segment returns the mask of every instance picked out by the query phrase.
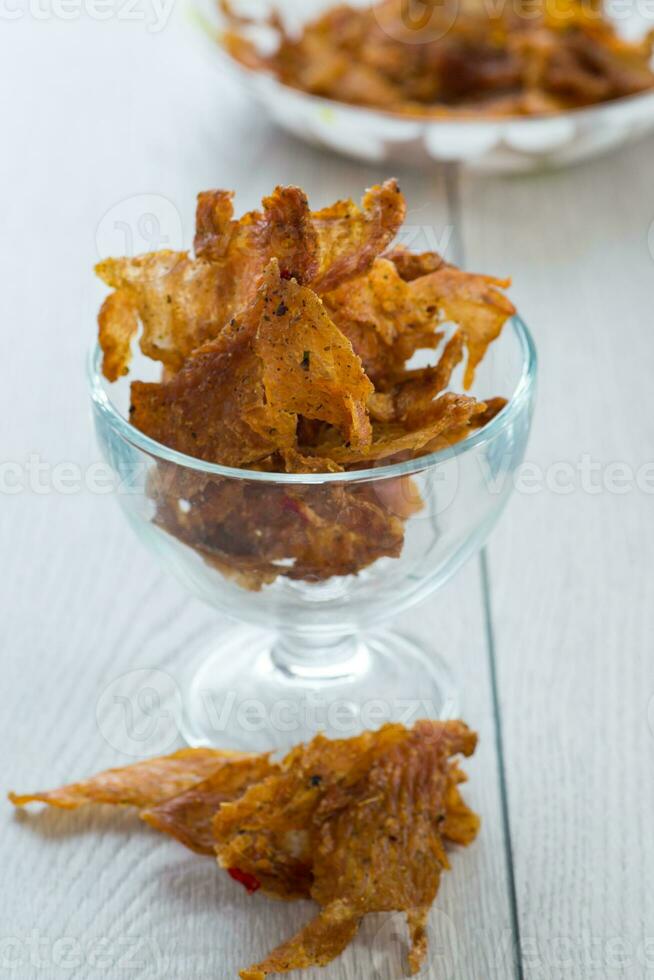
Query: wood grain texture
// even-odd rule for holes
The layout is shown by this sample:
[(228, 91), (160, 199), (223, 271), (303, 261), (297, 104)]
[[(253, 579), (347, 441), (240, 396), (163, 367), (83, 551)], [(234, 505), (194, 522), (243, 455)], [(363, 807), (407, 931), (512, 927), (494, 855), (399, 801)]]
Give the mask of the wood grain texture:
[(510, 801), (510, 813), (526, 978), (650, 977), (653, 970), (654, 905), (651, 900), (654, 844), (648, 825), (653, 806), (654, 582), (650, 566), (654, 549), (654, 433), (650, 400), (654, 347), (652, 324), (653, 255), (647, 241), (654, 215), (651, 141), (580, 168), (523, 180), (463, 182), (461, 197), (462, 230), (469, 267), (514, 275), (514, 295), (536, 338), (541, 360), (539, 405), (529, 456), (529, 492), (517, 493), (490, 547), (490, 577)]
[[(182, 218), (184, 240), (190, 242), (195, 192), (210, 186), (237, 187), (239, 207), (253, 207), (274, 182), (300, 182), (318, 205), (354, 193), (385, 175), (385, 171), (322, 155), (280, 135), (255, 113), (240, 91), (202, 58), (174, 23), (153, 35), (139, 22), (37, 21), (27, 16), (2, 26), (0, 56), (12, 86), (2, 92), (5, 145), (12, 152), (2, 154), (3, 282), (0, 304), (8, 342), (0, 394), (2, 417), (11, 422), (3, 436), (2, 460), (18, 463), (23, 491), (1, 496), (0, 525), (4, 571), (0, 614), (4, 700), (1, 717), (2, 790), (54, 785), (128, 760), (120, 733), (95, 716), (115, 681), (136, 668), (154, 668), (179, 676), (190, 644), (220, 633), (226, 624), (179, 590), (134, 539), (110, 494), (53, 491), (53, 466), (64, 461), (85, 469), (99, 457), (92, 437), (83, 367), (84, 353), (95, 333), (95, 313), (103, 290), (91, 277), (98, 227), (111, 208), (138, 195), (163, 195)], [(101, 813), (14, 815), (5, 804), (1, 823), (0, 976), (86, 980), (112, 976), (226, 980), (305, 921), (309, 907), (284, 906), (246, 895), (208, 862), (150, 833), (128, 814)], [(439, 598), (410, 613), (400, 625), (406, 632), (438, 648), (451, 660), (465, 690), (464, 717), (483, 734), (466, 795), (485, 820), (480, 843), (456, 857), (432, 921), (433, 955), (428, 977), (478, 980), (492, 969), (498, 937), (511, 936), (511, 915), (500, 808), (493, 709), (479, 567), (472, 562)], [(397, 922), (367, 921), (356, 944), (333, 968), (307, 975), (307, 980), (389, 980), (402, 974)], [(445, 242), (451, 221), (442, 178), (401, 174), (416, 226)]]

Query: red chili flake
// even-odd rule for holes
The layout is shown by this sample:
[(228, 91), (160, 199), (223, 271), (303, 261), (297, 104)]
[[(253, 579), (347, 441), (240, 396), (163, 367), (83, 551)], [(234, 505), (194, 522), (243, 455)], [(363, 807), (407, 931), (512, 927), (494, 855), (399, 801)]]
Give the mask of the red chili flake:
[(291, 271), (284, 269), (280, 271), (280, 275), (281, 279), (287, 280), (291, 280), (293, 277)]
[(250, 894), (254, 894), (261, 886), (261, 884), (255, 876), (238, 868), (228, 868), (228, 873), (233, 879), (245, 887), (249, 895)]

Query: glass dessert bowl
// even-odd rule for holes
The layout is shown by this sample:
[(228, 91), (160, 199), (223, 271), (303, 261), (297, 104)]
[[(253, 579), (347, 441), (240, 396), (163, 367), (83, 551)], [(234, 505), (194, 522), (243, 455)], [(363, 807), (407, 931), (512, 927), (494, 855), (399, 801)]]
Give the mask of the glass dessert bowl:
[[(509, 403), (489, 424), (457, 443), (417, 459), (342, 473), (268, 473), (210, 464), (157, 443), (129, 423), (129, 382), (107, 383), (101, 374), (101, 351), (95, 348), (88, 365), (96, 431), (102, 451), (120, 481), (119, 502), (136, 534), (191, 593), (244, 625), (223, 631), (208, 648), (186, 652), (182, 694), (181, 730), (188, 743), (252, 750), (283, 748), (321, 731), (341, 738), (389, 720), (406, 720), (412, 704), (424, 715), (446, 717), (457, 713), (456, 690), (448, 668), (432, 648), (423, 648), (379, 625), (431, 595), (482, 547), (512, 494), (514, 472), (523, 459), (531, 424), (537, 365), (536, 351), (526, 325), (515, 315), (489, 351), (476, 376), (473, 395), (502, 390)], [(317, 529), (326, 514), (324, 537), (312, 533), (312, 548), (305, 547), (307, 522)]]

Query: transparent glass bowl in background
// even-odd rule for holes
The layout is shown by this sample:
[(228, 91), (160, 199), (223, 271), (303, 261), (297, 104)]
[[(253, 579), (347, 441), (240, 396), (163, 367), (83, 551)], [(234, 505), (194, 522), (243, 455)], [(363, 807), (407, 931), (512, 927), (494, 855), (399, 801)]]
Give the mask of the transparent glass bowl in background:
[[(480, 365), (472, 394), (481, 399), (501, 395), (510, 399), (508, 405), (489, 425), (452, 447), (413, 461), (343, 474), (273, 474), (227, 468), (184, 456), (151, 440), (128, 423), (129, 379), (110, 386), (100, 375), (101, 351), (94, 350), (89, 367), (96, 429), (101, 449), (119, 479), (119, 502), (136, 533), (190, 592), (246, 625), (222, 632), (208, 649), (179, 651), (182, 668), (182, 733), (190, 744), (262, 750), (291, 745), (322, 730), (344, 737), (371, 725), (371, 711), (376, 725), (399, 716), (414, 701), (423, 715), (444, 716), (457, 711), (455, 688), (449, 670), (431, 645), (425, 649), (396, 634), (379, 631), (380, 624), (419, 602), (443, 584), (483, 545), (513, 492), (513, 474), (523, 459), (530, 429), (536, 381), (536, 352), (526, 325), (515, 316)], [(329, 492), (329, 487), (364, 485), (383, 502), (394, 492), (420, 493), (423, 508), (405, 521), (405, 542), (399, 558), (383, 557), (355, 575), (334, 576), (323, 582), (293, 581), (283, 576), (253, 592), (206, 561), (203, 555), (160, 526), (152, 491), (163, 471), (167, 477), (166, 504), (188, 511), (188, 483), (240, 481), (262, 493), (262, 523), (271, 519), (265, 508), (266, 493), (301, 486), (308, 495)], [(453, 379), (452, 390), (460, 390), (460, 376)]]
[[(267, 72), (247, 68), (230, 57), (216, 41), (222, 25), (215, 0), (189, 0), (191, 15), (210, 42), (212, 58), (222, 70), (237, 75), (257, 103), (278, 125), (302, 140), (360, 160), (427, 167), (437, 162), (458, 162), (479, 173), (518, 173), (570, 165), (596, 156), (640, 138), (654, 130), (654, 90), (589, 107), (540, 116), (487, 119), (431, 119), (347, 104), (307, 93), (283, 84)], [(265, 20), (271, 5), (281, 10), (295, 29), (335, 4), (333, 0), (276, 0), (258, 5), (257, 16), (264, 42), (266, 38)], [(654, 27), (654, 16), (646, 17), (635, 4), (627, 8), (617, 0), (608, 0), (607, 13), (621, 35), (632, 39), (642, 37)], [(370, 6), (372, 0), (357, 0), (357, 6)]]

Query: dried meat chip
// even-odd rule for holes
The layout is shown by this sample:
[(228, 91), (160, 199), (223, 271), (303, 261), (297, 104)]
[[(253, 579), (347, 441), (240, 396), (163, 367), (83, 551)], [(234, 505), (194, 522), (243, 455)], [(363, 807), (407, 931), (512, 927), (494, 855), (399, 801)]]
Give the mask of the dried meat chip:
[(147, 807), (141, 817), (155, 828), (169, 834), (200, 854), (216, 853), (220, 865), (251, 893), (259, 889), (280, 899), (313, 898), (321, 908), (312, 921), (263, 960), (240, 973), (242, 980), (264, 980), (267, 975), (328, 964), (352, 942), (362, 918), (369, 913), (402, 911), (406, 914), (410, 941), (409, 962), (412, 972), (418, 972), (427, 954), (427, 917), (439, 887), (441, 872), (449, 867), (444, 840), (469, 845), (478, 833), (479, 820), (464, 803), (457, 788), (465, 779), (455, 757), (474, 753), (477, 737), (461, 722), (419, 721), (411, 730), (394, 723), (351, 739), (333, 741), (321, 736), (292, 750), (278, 766), (266, 756), (193, 748), (108, 772), (59, 790), (11, 799), (18, 805), (35, 800), (70, 809), (93, 801)]
[(240, 336), (232, 334), (228, 339), (221, 338), (189, 360), (175, 376), (163, 383), (132, 382), (130, 416), (132, 424), (153, 439), (181, 453), (232, 467), (246, 467), (282, 448), (294, 446), (296, 422), (293, 414), (266, 405), (262, 364), (254, 349), (256, 325), (245, 316)]
[(366, 192), (359, 208), (351, 201), (341, 201), (314, 214), (313, 219), (320, 239), (321, 253), (320, 271), (312, 283), (313, 289), (321, 295), (337, 288), (341, 283), (366, 271), (377, 257), (390, 245), (404, 222), (406, 214), (406, 203), (396, 180), (390, 179), (383, 184), (375, 186)]
[(263, 210), (246, 213), (239, 221), (233, 220), (233, 193), (220, 190), (199, 194), (196, 220), (195, 259), (185, 252), (162, 251), (132, 258), (107, 259), (96, 266), (97, 275), (114, 290), (116, 298), (105, 304), (101, 325), (100, 341), (105, 357), (103, 367), (106, 377), (113, 381), (127, 372), (131, 356), (130, 343), (138, 321), (142, 326), (140, 345), (144, 355), (162, 362), (168, 370), (175, 373), (193, 350), (218, 337), (224, 326), (250, 303), (272, 258), (278, 259), (283, 276), (313, 285), (317, 291), (332, 288), (343, 280), (362, 271), (388, 246), (404, 219), (405, 203), (395, 180), (367, 191), (360, 209), (351, 201), (311, 214), (305, 193), (296, 187), (279, 187), (262, 202)]
[(297, 416), (326, 422), (339, 429), (344, 439), (357, 446), (370, 442), (370, 426), (365, 405), (374, 387), (364, 372), (360, 358), (354, 353), (351, 343), (331, 321), (322, 303), (312, 291), (293, 282), (276, 279), (273, 271), (270, 278), (270, 292), (266, 299), (267, 312), (263, 315), (258, 333), (256, 349), (264, 367), (263, 381), (268, 403), (281, 406)]
[[(468, 376), (512, 309), (491, 278), (469, 276), (447, 265), (437, 253), (415, 255), (402, 246), (388, 247), (406, 206), (395, 181), (388, 181), (367, 193), (361, 208), (346, 201), (312, 215), (305, 196), (298, 188), (279, 188), (263, 202), (263, 210), (234, 221), (232, 193), (212, 190), (198, 196), (195, 260), (169, 252), (132, 261), (142, 266), (148, 290), (162, 268), (168, 277), (206, 276), (204, 329), (195, 332), (193, 287), (185, 296), (163, 292), (149, 314), (160, 350), (173, 336), (177, 312), (180, 335), (198, 342), (221, 320), (214, 303), (248, 304), (219, 329), (218, 335), (186, 355), (180, 368), (167, 367), (161, 384), (132, 384), (131, 422), (161, 444), (204, 461), (269, 473), (332, 473), (406, 460), (453, 444), (493, 417), (505, 403), (494, 398), (485, 406), (463, 396), (444, 393), (467, 347)], [(160, 462), (149, 474), (147, 492), (156, 505), (156, 524), (192, 548), (213, 568), (245, 588), (258, 590), (282, 577), (316, 583), (337, 575), (355, 575), (381, 557), (399, 557), (404, 542), (404, 522), (424, 505), (412, 482), (362, 488), (337, 484), (284, 487), (218, 477)], [(120, 371), (136, 326), (134, 308), (125, 287), (109, 296), (100, 315), (106, 368), (113, 374)], [(436, 364), (416, 369), (408, 364), (414, 354), (439, 348), (447, 319), (457, 322)], [(216, 268), (226, 268), (233, 260), (240, 271), (224, 295), (215, 290)], [(261, 261), (272, 252), (279, 256), (262, 269)]]
[(294, 448), (298, 415), (324, 421), (339, 427), (344, 438), (358, 446), (370, 441), (370, 426), (365, 405), (373, 389), (347, 339), (329, 319), (319, 298), (310, 290), (280, 277), (279, 267), (274, 259), (249, 309), (231, 323), (216, 340), (200, 348), (171, 379), (161, 384), (134, 382), (132, 388), (131, 423), (152, 438), (180, 452), (229, 466), (247, 466), (273, 453)]
[(280, 945), (260, 963), (239, 972), (240, 980), (264, 980), (269, 974), (279, 974), (305, 968), (326, 966), (344, 951), (354, 938), (358, 930), (361, 916), (354, 913), (349, 905), (343, 902), (335, 902), (323, 910), (300, 931), (296, 936)]
[(398, 557), (404, 541), (404, 518), (420, 506), (415, 493), (408, 493), (404, 501), (399, 486), (387, 498), (377, 483), (348, 487), (335, 483), (285, 487), (252, 482), (224, 480), (207, 485), (180, 508), (176, 499), (163, 498), (157, 502), (157, 522), (163, 529), (191, 547), (211, 565), (246, 588), (257, 591), (280, 576), (294, 580), (323, 581), (335, 575), (353, 575), (382, 557)]
[(100, 341), (105, 358), (102, 369), (110, 382), (128, 371), (132, 350), (124, 343), (126, 313), (141, 323), (140, 347), (146, 356), (162, 362), (169, 370), (177, 370), (188, 353), (211, 335), (216, 323), (224, 324), (225, 302), (217, 280), (216, 270), (207, 262), (190, 258), (186, 253), (164, 250), (132, 258), (109, 258), (96, 265), (96, 273), (108, 286), (112, 287), (119, 298), (105, 303)]
[(309, 487), (302, 491), (298, 512), (305, 524), (304, 535), (300, 530), (300, 539), (292, 565), (282, 573), (290, 579), (318, 582), (336, 575), (354, 575), (383, 557), (399, 558), (404, 541), (404, 522), (379, 493), (376, 483), (352, 487), (342, 486)]
[(448, 265), (445, 259), (437, 252), (412, 253), (406, 246), (398, 245), (391, 249), (382, 256), (392, 262), (403, 280), (409, 282), (434, 272)]
[(223, 803), (237, 799), (252, 785), (261, 781), (277, 769), (267, 755), (253, 755), (240, 758), (226, 757), (207, 779), (195, 784), (184, 792), (167, 799), (141, 812), (141, 819), (157, 830), (170, 835), (192, 850), (201, 854), (215, 856), (215, 847), (213, 831), (213, 819)]
[(511, 282), (486, 276), (468, 274), (452, 266), (440, 265), (435, 271), (407, 280), (403, 278), (396, 264), (388, 257), (376, 261), (368, 273), (325, 297), (325, 302), (335, 322), (350, 339), (377, 389), (385, 392), (403, 374), (406, 364), (417, 350), (435, 348), (443, 337), (440, 328), (444, 322), (452, 322), (460, 331), (469, 355), (464, 382), (467, 390), (471, 387), (476, 368), (483, 358), (489, 345), (498, 337), (508, 318), (515, 313), (515, 308), (499, 289), (507, 287)]
[[(121, 295), (123, 308), (128, 303), (142, 324), (141, 349), (146, 356), (163, 362), (170, 371), (177, 371), (191, 352), (219, 335), (226, 323), (252, 300), (265, 269), (274, 256), (289, 273), (310, 278), (318, 268), (316, 232), (311, 226), (309, 206), (304, 193), (295, 187), (279, 188), (263, 202), (263, 211), (248, 212), (240, 221), (233, 221), (232, 194), (223, 190), (199, 194), (196, 220), (196, 259), (185, 253), (163, 251), (130, 259), (107, 259), (96, 267), (98, 275)], [(121, 323), (117, 318), (105, 317), (103, 351), (111, 351), (112, 331), (120, 337)], [(129, 354), (129, 349), (124, 353), (121, 374), (128, 370)]]
[(474, 752), (477, 737), (460, 722), (420, 722), (410, 730), (394, 724), (349, 740), (331, 741), (319, 736), (307, 745), (296, 748), (283, 761), (280, 772), (220, 809), (214, 822), (218, 860), (223, 867), (236, 867), (262, 884), (263, 890), (285, 898), (309, 893), (321, 907), (320, 913), (302, 930), (259, 963), (241, 972), (242, 980), (262, 980), (266, 975), (325, 964), (339, 955), (352, 939), (363, 915), (373, 912), (406, 911), (411, 939), (410, 964), (417, 972), (427, 952), (426, 915), (436, 896), (442, 871), (449, 866), (441, 829), (450, 819), (453, 837), (468, 818), (470, 830), (465, 839), (469, 843), (478, 825), (455, 791), (462, 776), (452, 757)]
[(377, 480), (374, 484), (374, 494), (384, 509), (405, 521), (424, 509), (424, 501), (421, 495), (419, 487), (415, 480), (409, 476), (403, 476)]
[(302, 761), (303, 753), (301, 748), (293, 750), (285, 759), (280, 772), (253, 786), (238, 800), (223, 805), (215, 816), (213, 824), (214, 838), (219, 862), (224, 869), (235, 868), (257, 879), (264, 893), (276, 898), (291, 899), (309, 897), (312, 883), (312, 856), (310, 846), (309, 821), (321, 795), (308, 776), (305, 781), (298, 770), (292, 771), (293, 760)]
[(235, 224), (233, 220), (234, 211), (233, 200), (235, 195), (233, 191), (222, 190), (218, 189), (199, 193), (197, 197), (196, 212), (196, 224), (194, 240), (194, 253), (197, 258), (218, 261), (226, 257), (233, 234)]
[(137, 311), (127, 292), (119, 289), (105, 298), (98, 316), (99, 343), (103, 353), (103, 371), (106, 378), (111, 381), (116, 381), (127, 372), (131, 354), (131, 344), (138, 331), (139, 319)]
[(438, 309), (435, 304), (417, 302), (413, 294), (414, 283), (405, 282), (393, 262), (385, 258), (376, 259), (369, 272), (324, 297), (325, 304), (335, 322), (351, 341), (376, 389), (383, 391), (392, 383), (396, 375), (404, 369), (405, 363), (418, 349), (437, 346), (442, 336), (437, 330), (439, 323)]
[(501, 413), (508, 404), (507, 399), (500, 397), (493, 397), (485, 400), (484, 404), (486, 405), (484, 412), (477, 416), (471, 421), (475, 428), (482, 428), (489, 424), (495, 417)]
[(437, 364), (429, 367), (407, 371), (383, 397), (390, 401), (386, 402), (386, 417), (383, 421), (401, 421), (409, 428), (428, 414), (436, 396), (442, 393), (449, 385), (453, 372), (463, 358), (463, 337), (457, 332), (447, 343)]
[(302, 283), (312, 282), (319, 270), (319, 240), (306, 195), (299, 187), (276, 187), (274, 193), (262, 200), (263, 212), (250, 212), (238, 221), (233, 221), (233, 193), (220, 190), (204, 192), (198, 195), (194, 248), (196, 256), (231, 272), (233, 290), (230, 306), (234, 312), (239, 312), (249, 300), (271, 258), (277, 258), (283, 275), (295, 278)]
[(478, 836), (480, 825), (480, 818), (468, 808), (462, 798), (458, 788), (459, 784), (467, 780), (466, 776), (454, 762), (450, 768), (448, 785), (445, 797), (445, 818), (441, 824), (441, 834), (448, 841), (467, 847)]
[(184, 792), (222, 766), (225, 762), (241, 758), (243, 753), (206, 749), (183, 749), (169, 756), (145, 761), (126, 767), (109, 770), (82, 782), (71, 784), (54, 790), (22, 795), (10, 792), (10, 799), (17, 806), (23, 806), (31, 802), (42, 802), (54, 807), (65, 809), (74, 809), (87, 804), (109, 804), (138, 807), (151, 806)]
[(404, 422), (381, 422), (373, 424), (373, 435), (371, 445), (360, 449), (344, 446), (334, 440), (325, 439), (316, 449), (317, 454), (331, 459), (340, 464), (348, 466), (396, 461), (399, 456), (406, 454), (406, 458), (414, 458), (427, 451), (435, 439), (439, 439), (444, 443), (454, 444), (461, 438), (460, 433), (466, 429), (474, 418), (485, 411), (486, 405), (466, 396), (446, 393), (435, 400), (422, 415), (412, 420), (413, 429)]
[(283, 465), (283, 472), (300, 474), (301, 473), (330, 473), (343, 472), (343, 467), (329, 459), (318, 457), (310, 457), (302, 454), (296, 449), (292, 448), (283, 450), (280, 453), (281, 460)]
[(498, 338), (507, 320), (516, 312), (514, 306), (500, 290), (508, 288), (511, 280), (502, 280), (487, 276), (470, 274), (450, 266), (414, 281), (412, 293), (417, 303), (437, 304), (446, 319), (457, 325), (461, 331), (468, 351), (468, 359), (464, 379), (464, 388), (469, 391), (473, 383), (476, 369), (484, 357), (490, 344)]

